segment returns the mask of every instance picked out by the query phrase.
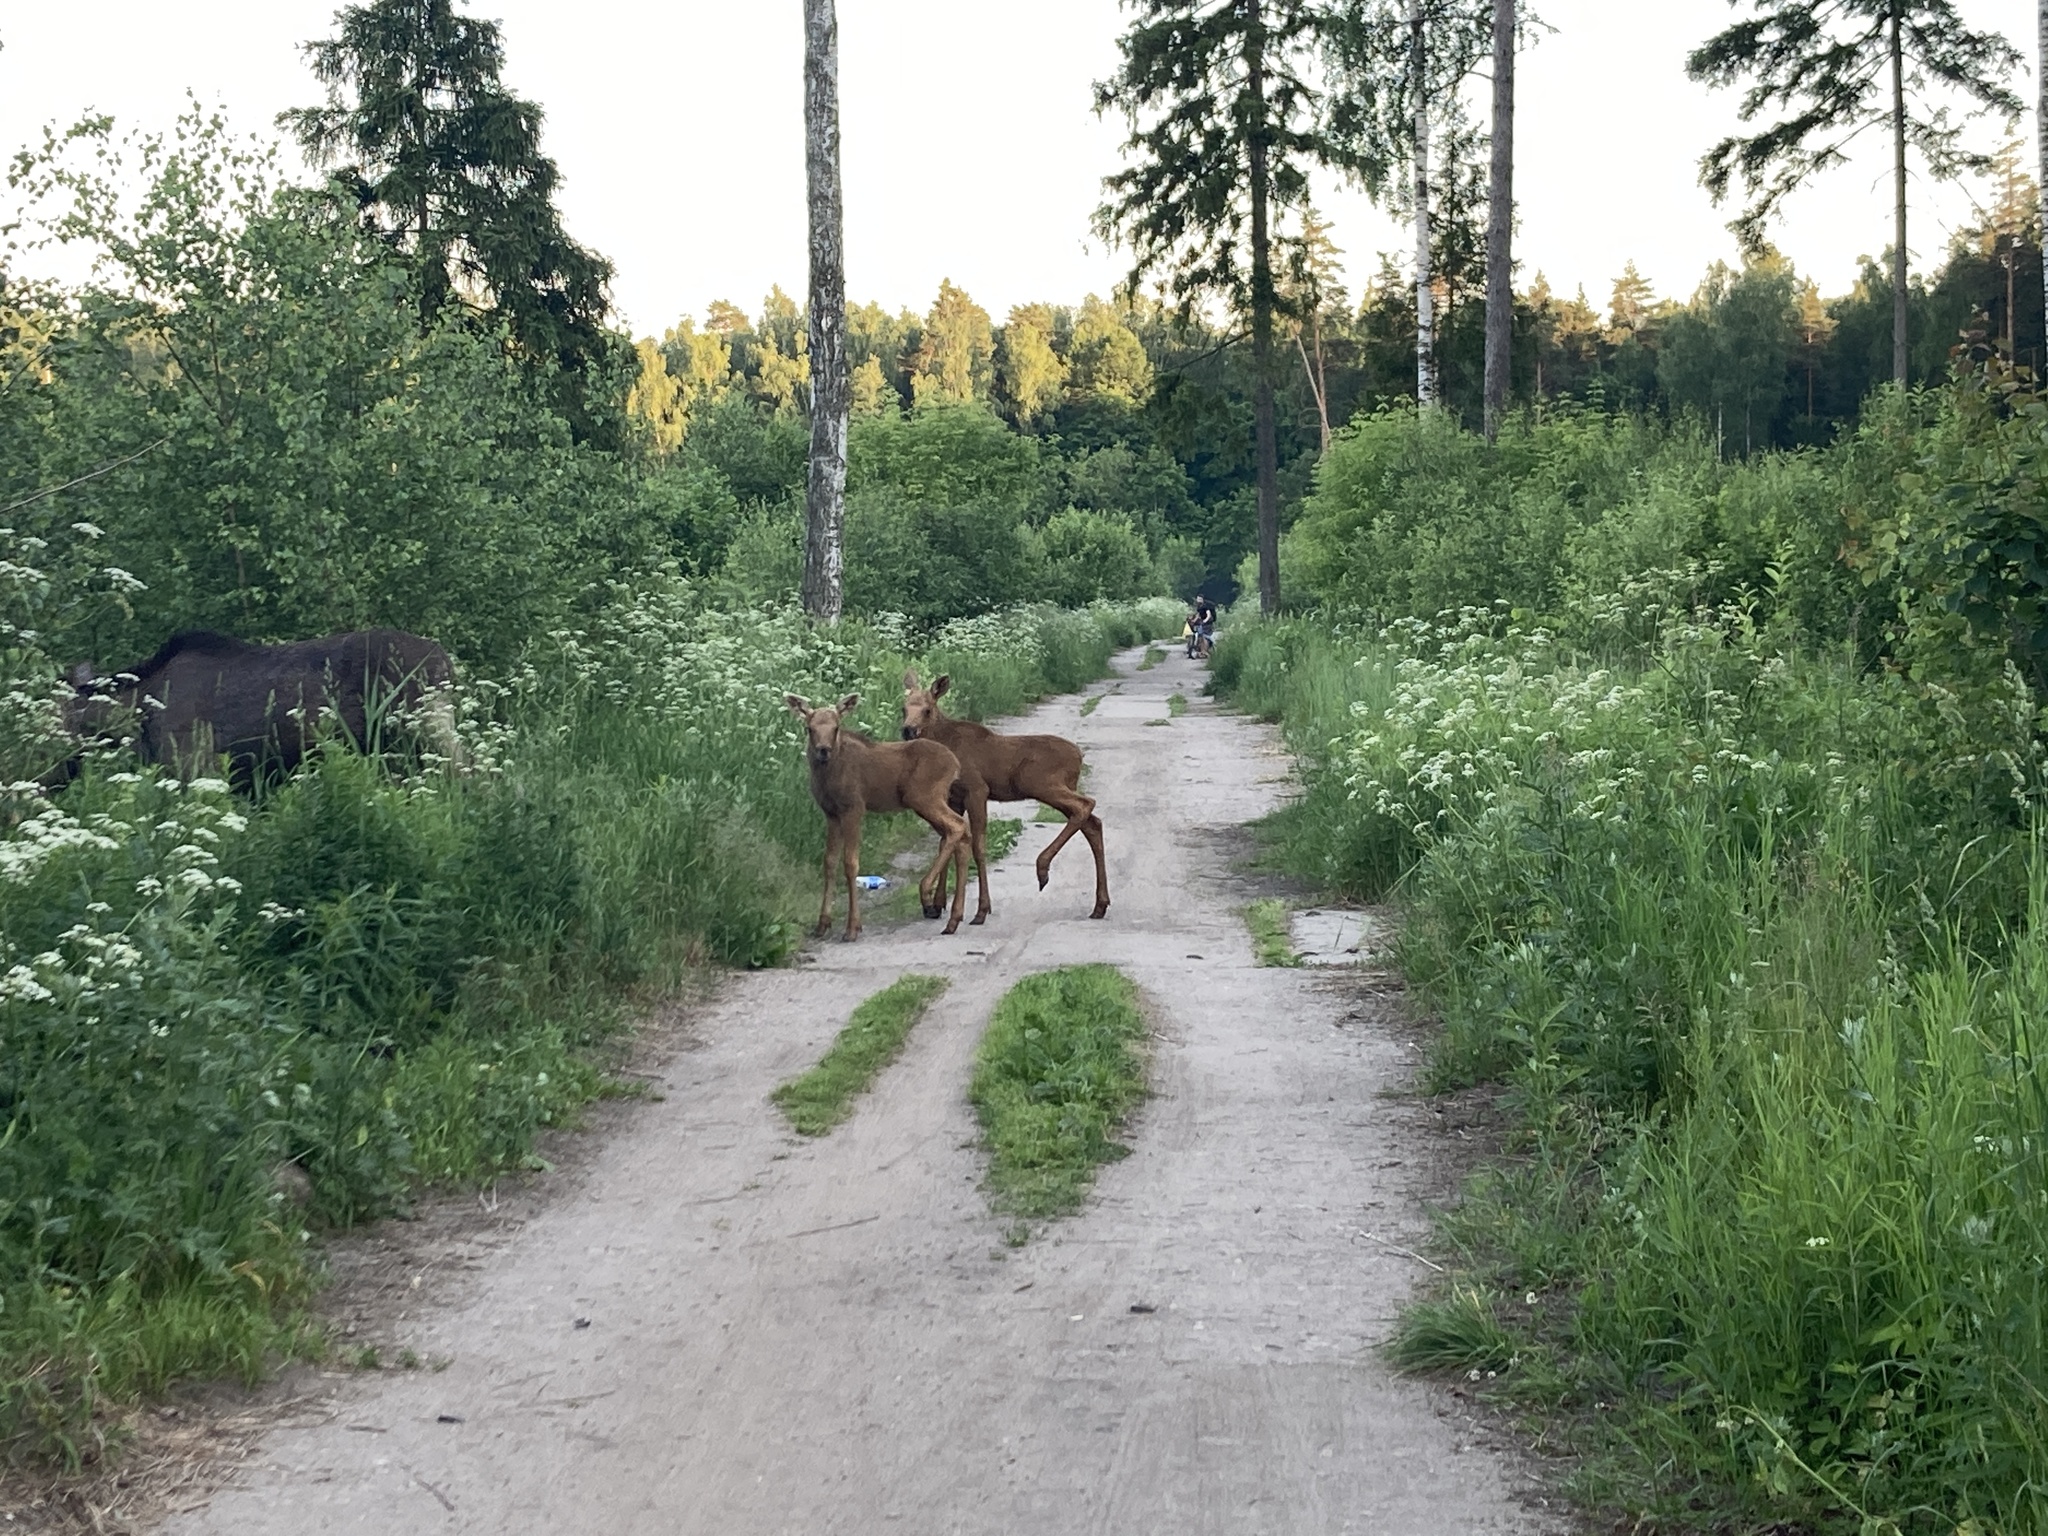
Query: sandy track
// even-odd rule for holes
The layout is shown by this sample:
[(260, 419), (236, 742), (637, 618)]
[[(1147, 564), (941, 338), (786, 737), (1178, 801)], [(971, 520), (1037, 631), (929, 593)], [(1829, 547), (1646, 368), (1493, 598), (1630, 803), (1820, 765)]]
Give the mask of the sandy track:
[[(1144, 673), (1126, 656), (1114, 692), (1086, 719), (1072, 698), (1044, 706), (1029, 723), (1080, 739), (1108, 830), (1114, 905), (1106, 922), (1086, 921), (1092, 878), (1081, 839), (1064, 851), (1047, 893), (1034, 891), (1030, 859), (1054, 829), (1037, 823), (994, 875), (995, 917), (948, 940), (926, 923), (820, 947), (811, 964), (734, 979), (666, 1070), (666, 1100), (639, 1109), (566, 1197), (546, 1207), (487, 1263), (462, 1302), (426, 1323), (414, 1347), (453, 1362), (442, 1372), (382, 1373), (343, 1385), (328, 1423), (275, 1429), (229, 1489), (169, 1527), (183, 1533), (589, 1532), (703, 1536), (845, 1533), (1274, 1533), (1506, 1533), (1546, 1528), (1511, 1492), (1512, 1474), (1434, 1389), (1393, 1378), (1371, 1353), (1418, 1268), (1384, 1243), (1414, 1243), (1431, 1152), (1416, 1108), (1383, 1097), (1413, 1065), (1397, 1031), (1354, 982), (1252, 967), (1230, 863), (1244, 823), (1275, 804), (1287, 766), (1273, 733), (1194, 696), (1200, 677), (1179, 655)], [(1154, 1098), (1140, 1115), (1132, 1157), (1105, 1170), (1089, 1208), (1015, 1251), (986, 1209), (965, 1086), (974, 1041), (1001, 991), (1029, 971), (1084, 959), (1123, 965), (1160, 1008)], [(943, 970), (954, 982), (851, 1121), (820, 1143), (791, 1136), (765, 1095), (815, 1059), (858, 1001), (906, 969)], [(1190, 694), (1189, 713), (1161, 726), (1173, 690)]]

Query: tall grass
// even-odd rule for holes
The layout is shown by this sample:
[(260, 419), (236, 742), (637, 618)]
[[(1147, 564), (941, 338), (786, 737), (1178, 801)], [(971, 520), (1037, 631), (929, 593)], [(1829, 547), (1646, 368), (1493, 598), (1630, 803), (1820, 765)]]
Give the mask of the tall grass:
[[(538, 1132), (570, 1121), (604, 1085), (604, 1045), (634, 999), (697, 964), (772, 965), (789, 955), (823, 837), (782, 693), (862, 694), (861, 719), (891, 735), (905, 666), (950, 669), (969, 708), (1000, 712), (1099, 674), (1112, 649), (1178, 625), (1177, 604), (1018, 613), (921, 637), (888, 623), (816, 630), (790, 612), (722, 609), (687, 582), (661, 578), (616, 588), (589, 628), (537, 637), (510, 676), (467, 681), (462, 700), (470, 773), (333, 751), (252, 804), (213, 780), (183, 785), (110, 756), (55, 795), (26, 780), (5, 791), (0, 873), (0, 1454), (91, 1455), (98, 1407), (190, 1373), (251, 1373), (308, 1338), (296, 1317), (311, 1288), (311, 1233), (401, 1207), (424, 1181), (475, 1179), (532, 1162)], [(310, 1178), (309, 1206), (288, 1199), (287, 1163)], [(32, 747), (48, 739), (47, 718), (17, 733)]]
[(1664, 621), (1634, 658), (1589, 650), (1483, 612), (1350, 634), (1310, 623), (1237, 626), (1218, 649), (1217, 676), (1247, 706), (1281, 718), (1306, 762), (1306, 796), (1276, 823), (1282, 857), (1340, 892), (1396, 892), (1408, 910), (1401, 960), (1445, 1021), (1431, 1070), (1438, 1087), (1492, 1078), (1510, 1083), (1526, 1157), (1483, 1178), (1444, 1229), (1463, 1270), (1450, 1294), (1410, 1315), (1397, 1346), (1414, 1362), (1492, 1370), (1533, 1401), (1576, 1403), (1599, 1425), (1607, 1493), (1641, 1513), (1675, 1515), (1703, 1499), (1746, 1517), (1862, 1530), (2033, 1531), (2048, 1525), (2048, 1310), (2039, 1255), (2048, 1251), (2048, 1098), (2032, 1040), (2048, 1000), (2048, 856), (2030, 830), (2036, 769), (2028, 701), (1968, 718), (1898, 678), (1763, 638), (1731, 614)]

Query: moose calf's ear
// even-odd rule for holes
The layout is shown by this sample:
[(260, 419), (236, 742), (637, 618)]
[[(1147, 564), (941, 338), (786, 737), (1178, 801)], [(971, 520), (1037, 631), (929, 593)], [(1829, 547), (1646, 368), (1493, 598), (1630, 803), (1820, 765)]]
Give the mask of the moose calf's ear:
[(856, 694), (849, 694), (840, 701), (837, 707), (837, 712), (843, 716), (850, 714), (855, 710), (860, 701), (860, 696)]
[(950, 686), (950, 675), (942, 675), (934, 680), (930, 690), (934, 698), (942, 696), (947, 692)]
[(920, 687), (918, 670), (914, 667), (907, 668), (903, 676), (903, 683), (906, 690), (916, 690)]
[(807, 717), (812, 712), (810, 704), (804, 699), (791, 693), (785, 695), (785, 706), (795, 714)]

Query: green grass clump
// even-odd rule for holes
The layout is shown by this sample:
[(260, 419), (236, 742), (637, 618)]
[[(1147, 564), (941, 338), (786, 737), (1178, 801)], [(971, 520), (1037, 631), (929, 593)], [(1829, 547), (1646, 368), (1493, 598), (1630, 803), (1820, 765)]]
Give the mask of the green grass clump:
[(991, 866), (1003, 858), (1014, 849), (1022, 834), (1024, 823), (1020, 818), (992, 819), (986, 823), (984, 841), (988, 860)]
[(1082, 1203), (1098, 1166), (1128, 1154), (1114, 1138), (1125, 1117), (1145, 1097), (1145, 1022), (1134, 983), (1108, 965), (1082, 965), (1038, 973), (1019, 982), (1000, 1000), (977, 1050), (970, 1090), (990, 1157), (987, 1185), (999, 1210), (1028, 1220), (1070, 1213)]
[(1245, 919), (1252, 937), (1255, 960), (1258, 965), (1268, 967), (1297, 967), (1301, 961), (1291, 942), (1290, 909), (1287, 903), (1278, 899), (1269, 898), (1256, 901), (1245, 908)]
[(1179, 717), (1185, 714), (1188, 707), (1188, 702), (1184, 694), (1177, 691), (1170, 695), (1167, 702), (1170, 716)]
[(948, 984), (945, 978), (907, 974), (861, 1003), (816, 1067), (775, 1089), (770, 1098), (781, 1108), (796, 1131), (807, 1136), (825, 1135), (851, 1115), (853, 1101), (870, 1087), (879, 1072), (898, 1056), (911, 1029)]
[(1147, 646), (1139, 663), (1138, 670), (1143, 671), (1149, 670), (1165, 660), (1167, 652), (1159, 646), (1155, 644)]
[(1086, 718), (1094, 713), (1102, 701), (1104, 695), (1096, 694), (1088, 697), (1081, 706), (1079, 713), (1082, 718)]

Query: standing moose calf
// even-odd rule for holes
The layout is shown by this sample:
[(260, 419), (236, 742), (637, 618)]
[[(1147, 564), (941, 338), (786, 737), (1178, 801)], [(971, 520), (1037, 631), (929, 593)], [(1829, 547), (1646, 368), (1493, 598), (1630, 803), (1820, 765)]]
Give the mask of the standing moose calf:
[(926, 917), (939, 916), (944, 892), (935, 893), (949, 858), (958, 867), (953, 909), (944, 933), (956, 933), (964, 914), (967, 823), (948, 806), (948, 795), (961, 769), (952, 751), (933, 741), (878, 743), (842, 722), (858, 705), (858, 695), (848, 695), (835, 706), (817, 706), (794, 694), (786, 694), (786, 707), (805, 721), (811, 792), (827, 822), (823, 891), (817, 934), (822, 937), (831, 927), (834, 858), (842, 858), (849, 910), (844, 939), (854, 941), (861, 931), (857, 891), (862, 822), (867, 811), (888, 812), (910, 809), (941, 836), (940, 851), (920, 883), (920, 896)]
[(1047, 886), (1052, 860), (1077, 831), (1086, 837), (1094, 856), (1097, 895), (1090, 918), (1103, 919), (1110, 904), (1102, 827), (1093, 799), (1078, 790), (1084, 758), (1075, 743), (1050, 734), (1002, 735), (980, 724), (948, 717), (937, 703), (950, 687), (950, 676), (939, 675), (928, 689), (921, 687), (916, 669), (906, 670), (902, 733), (907, 742), (925, 741), (944, 745), (960, 761), (960, 776), (950, 803), (965, 810), (979, 878), (978, 911), (971, 923), (982, 924), (991, 912), (985, 837), (989, 801), (1035, 800), (1067, 816), (1066, 825), (1035, 861), (1039, 888)]

